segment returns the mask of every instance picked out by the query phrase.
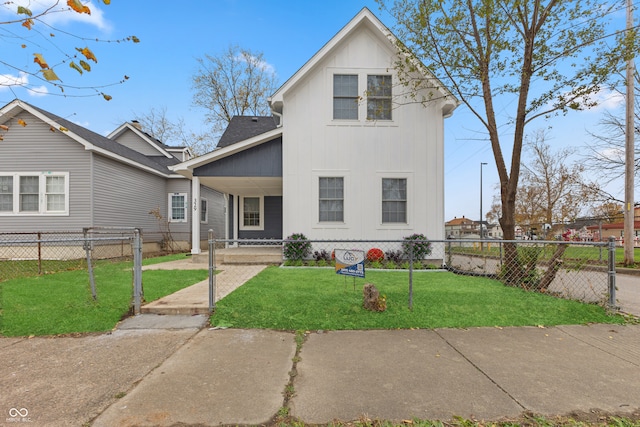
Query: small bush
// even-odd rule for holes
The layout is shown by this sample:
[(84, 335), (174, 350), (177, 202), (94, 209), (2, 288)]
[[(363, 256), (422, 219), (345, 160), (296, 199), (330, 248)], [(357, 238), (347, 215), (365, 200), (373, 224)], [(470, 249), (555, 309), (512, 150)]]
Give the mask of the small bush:
[(329, 262), (327, 260), (321, 259), (317, 261), (317, 266), (320, 267), (325, 267), (329, 265)]
[(390, 250), (385, 253), (385, 255), (386, 259), (393, 262), (397, 264), (401, 263), (403, 259), (403, 252), (399, 250)]
[(391, 260), (386, 263), (385, 268), (390, 269), (395, 269), (397, 268), (397, 264), (393, 261)]
[(311, 250), (311, 244), (305, 235), (300, 233), (296, 233), (291, 235), (286, 239), (283, 252), (286, 259), (291, 260), (302, 260), (309, 257)]
[(384, 253), (381, 249), (377, 248), (373, 248), (368, 251), (366, 256), (368, 261), (373, 262), (378, 262), (383, 261), (385, 257)]
[(379, 269), (382, 268), (382, 264), (378, 261), (374, 261), (369, 264), (369, 268), (375, 269)]
[(413, 260), (421, 260), (431, 253), (431, 242), (428, 241), (426, 236), (422, 234), (415, 233), (415, 234), (405, 237), (402, 245), (404, 253), (409, 256), (413, 252)]
[(314, 251), (313, 256), (316, 262), (317, 261), (323, 261), (327, 262), (331, 261), (332, 257), (332, 254), (329, 254), (326, 250), (322, 249), (321, 251)]

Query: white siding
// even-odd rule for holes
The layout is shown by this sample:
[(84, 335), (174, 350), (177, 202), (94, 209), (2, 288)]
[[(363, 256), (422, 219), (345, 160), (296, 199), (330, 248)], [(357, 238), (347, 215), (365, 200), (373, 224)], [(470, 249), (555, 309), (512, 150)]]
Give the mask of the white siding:
[[(0, 172), (39, 172), (52, 171), (69, 173), (69, 216), (31, 215), (18, 215), (0, 216), (0, 232), (26, 232), (76, 230), (92, 225), (91, 218), (90, 155), (83, 146), (59, 130), (52, 131), (49, 125), (28, 113), (23, 112), (5, 124), (11, 127), (8, 132), (3, 132), (4, 141), (0, 141)], [(21, 118), (27, 125), (23, 127), (16, 122)]]
[[(303, 79), (284, 95), (283, 165), (284, 235), (301, 232), (312, 238), (381, 239), (398, 239), (415, 232), (424, 233), (431, 239), (444, 239), (443, 122), (441, 106), (435, 103), (426, 108), (420, 105), (405, 103), (394, 97), (393, 121), (366, 121), (366, 100), (360, 107), (359, 121), (333, 121), (332, 106), (333, 74), (357, 74), (362, 75), (371, 74), (393, 74), (394, 57), (391, 44), (363, 25), (339, 44)], [(389, 225), (381, 223), (381, 181), (383, 177), (406, 177), (408, 181), (408, 225)], [(318, 223), (318, 179), (322, 176), (345, 176), (345, 224)], [(367, 89), (361, 85), (358, 92), (362, 93)]]

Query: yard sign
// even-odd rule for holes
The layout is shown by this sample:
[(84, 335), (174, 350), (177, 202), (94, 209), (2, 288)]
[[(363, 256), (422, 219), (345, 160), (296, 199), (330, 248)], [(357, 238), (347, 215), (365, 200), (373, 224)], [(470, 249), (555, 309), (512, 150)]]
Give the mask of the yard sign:
[(365, 253), (361, 250), (356, 250), (334, 249), (335, 257), (335, 268), (337, 274), (363, 278), (365, 277), (365, 270), (364, 265)]

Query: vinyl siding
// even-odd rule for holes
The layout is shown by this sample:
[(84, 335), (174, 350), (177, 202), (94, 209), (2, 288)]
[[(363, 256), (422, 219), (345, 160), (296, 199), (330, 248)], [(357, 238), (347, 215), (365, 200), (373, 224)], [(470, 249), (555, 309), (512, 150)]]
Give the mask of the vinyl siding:
[(224, 231), (225, 218), (224, 217), (224, 198), (223, 194), (207, 187), (203, 186), (201, 188), (201, 198), (207, 199), (208, 205), (208, 219), (207, 223), (200, 223), (201, 231), (200, 235), (202, 240), (208, 239), (208, 230), (211, 229), (214, 231), (214, 237), (220, 239), (224, 239), (225, 236)]
[(160, 230), (160, 224), (150, 212), (155, 208), (159, 208), (162, 215), (166, 219), (167, 211), (167, 186), (165, 178), (147, 173), (135, 168), (99, 155), (95, 155), (93, 164), (94, 174), (94, 190), (95, 226), (122, 227), (142, 227), (145, 240), (156, 240)]
[(272, 177), (282, 177), (282, 138), (278, 138), (252, 148), (224, 158), (198, 168), (194, 169), (194, 176), (249, 176)]
[[(94, 225), (91, 219), (90, 152), (86, 151), (82, 145), (59, 130), (52, 131), (48, 125), (29, 113), (23, 112), (5, 124), (10, 125), (10, 131), (3, 133), (4, 140), (0, 142), (0, 172), (42, 172), (49, 171), (69, 173), (69, 216), (33, 215), (0, 215), (0, 232), (23, 232), (77, 230)], [(17, 124), (18, 118), (23, 120), (28, 124), (24, 127)]]
[(115, 141), (129, 148), (139, 152), (146, 155), (155, 156), (161, 155), (160, 151), (142, 139), (132, 131), (130, 129), (126, 129)]

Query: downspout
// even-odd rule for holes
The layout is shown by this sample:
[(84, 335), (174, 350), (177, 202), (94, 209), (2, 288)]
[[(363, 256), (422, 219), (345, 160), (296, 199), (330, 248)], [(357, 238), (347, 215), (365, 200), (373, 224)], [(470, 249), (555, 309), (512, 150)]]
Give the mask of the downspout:
[(267, 100), (270, 108), (273, 115), (278, 117), (279, 118), (277, 126), (277, 128), (279, 128), (283, 126), (283, 115), (277, 111), (276, 110), (273, 105), (271, 97), (270, 96)]

